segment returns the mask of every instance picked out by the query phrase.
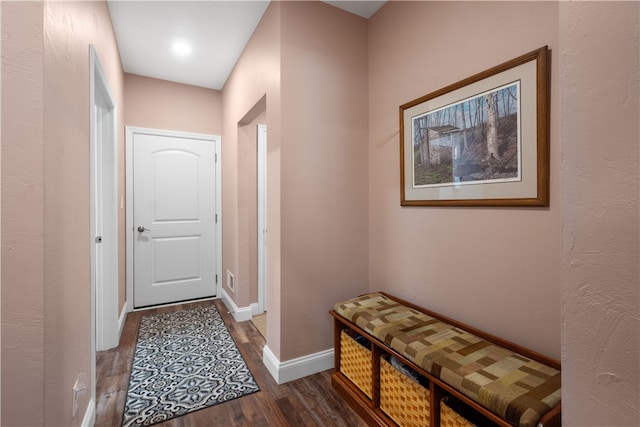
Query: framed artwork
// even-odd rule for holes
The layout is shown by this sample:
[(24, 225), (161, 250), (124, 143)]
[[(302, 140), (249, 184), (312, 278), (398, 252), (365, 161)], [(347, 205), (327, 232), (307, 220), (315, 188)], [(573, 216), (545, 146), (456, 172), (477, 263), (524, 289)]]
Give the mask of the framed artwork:
[(549, 52), (546, 46), (409, 102), (400, 106), (401, 206), (549, 206)]

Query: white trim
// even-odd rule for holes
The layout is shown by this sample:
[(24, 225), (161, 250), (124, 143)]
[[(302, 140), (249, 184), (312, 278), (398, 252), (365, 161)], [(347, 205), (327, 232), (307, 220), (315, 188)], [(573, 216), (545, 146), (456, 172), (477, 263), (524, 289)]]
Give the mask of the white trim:
[(257, 142), (257, 211), (258, 233), (257, 240), (258, 262), (258, 312), (254, 314), (260, 314), (266, 310), (267, 266), (267, 172), (267, 127), (263, 124), (257, 124)]
[(95, 425), (96, 417), (96, 406), (94, 398), (91, 399), (85, 412), (81, 425), (83, 427), (92, 427)]
[(214, 142), (214, 146), (216, 159), (215, 167), (216, 193), (216, 211), (215, 213), (217, 217), (216, 230), (216, 276), (217, 282), (216, 297), (220, 296), (223, 289), (222, 264), (222, 240), (223, 238), (222, 225), (222, 162), (221, 137), (219, 135)]
[(334, 348), (312, 354), (289, 360), (281, 363), (266, 344), (263, 348), (263, 363), (272, 376), (278, 384), (282, 384), (320, 372), (333, 368), (334, 364)]
[[(95, 338), (96, 350), (105, 350), (117, 346), (117, 335), (118, 263), (118, 217), (117, 126), (117, 117), (118, 109), (114, 97), (94, 46), (90, 44), (90, 187), (91, 191), (90, 204), (91, 226), (91, 274), (92, 288), (95, 292), (92, 301), (95, 311)], [(106, 120), (98, 119), (98, 107), (106, 112)], [(94, 240), (99, 234), (105, 243), (98, 244)], [(99, 276), (101, 280), (95, 280)]]
[(229, 311), (233, 315), (235, 322), (241, 322), (251, 320), (253, 312), (252, 306), (239, 308), (233, 300), (227, 293), (225, 289), (222, 289), (221, 293), (221, 297), (225, 305)]
[[(96, 354), (97, 348), (104, 349), (115, 337), (117, 326), (115, 316), (117, 312), (118, 287), (117, 283), (118, 273), (118, 239), (117, 182), (118, 177), (117, 168), (117, 139), (118, 109), (96, 51), (93, 45), (89, 45), (90, 105), (89, 103), (90, 131), (90, 230), (91, 247), (90, 308), (90, 401), (83, 420), (83, 425), (92, 426), (95, 422), (96, 385), (97, 378), (96, 371)], [(100, 289), (96, 289), (96, 244), (94, 240), (96, 235), (96, 217), (97, 207), (95, 201), (95, 184), (96, 180), (95, 157), (98, 140), (96, 118), (95, 111), (100, 97), (111, 110), (109, 117), (111, 121), (112, 155), (114, 185), (112, 197), (115, 197), (115, 212), (107, 212), (107, 215), (115, 215), (113, 219), (115, 229), (110, 232), (106, 239), (113, 239), (114, 246), (110, 266), (115, 265), (113, 289), (107, 293), (103, 285)], [(100, 312), (100, 320), (97, 318)]]
[(133, 239), (130, 232), (133, 228), (133, 161), (133, 146), (132, 142), (133, 136), (133, 131), (126, 125), (125, 130), (125, 189), (126, 201), (125, 205), (126, 209), (125, 215), (126, 221), (125, 227), (126, 265), (126, 305), (128, 313), (134, 311), (133, 306), (133, 302), (134, 296), (133, 291), (134, 273), (133, 264), (134, 260), (133, 251)]
[(252, 314), (252, 316), (256, 316), (261, 314), (265, 312), (264, 311), (260, 306), (258, 303), (251, 303), (250, 306)]
[[(96, 300), (95, 277), (95, 245), (91, 243), (91, 267), (90, 290), (90, 308), (91, 312), (90, 325), (90, 378), (91, 384), (90, 389), (91, 397), (89, 407), (96, 397), (96, 340)], [(92, 45), (89, 46), (90, 54), (90, 137), (94, 134), (93, 124), (93, 107), (95, 95), (95, 79), (94, 72), (95, 50)], [(94, 235), (93, 225), (95, 213), (93, 203), (90, 201), (90, 216), (91, 228), (90, 232), (92, 236)], [(90, 168), (92, 168), (93, 161), (90, 156)]]
[(221, 294), (222, 284), (222, 199), (221, 136), (197, 133), (147, 128), (132, 126), (125, 126), (125, 136), (126, 202), (126, 227), (125, 231), (126, 239), (126, 302), (125, 306), (128, 312), (137, 311), (134, 307), (134, 264), (133, 241), (133, 209), (134, 205), (133, 182), (133, 137), (135, 133), (167, 136), (179, 138), (194, 139), (200, 139), (210, 141), (214, 144), (214, 151), (217, 158), (215, 165), (215, 214), (218, 218), (215, 229), (216, 251), (216, 263), (215, 274), (218, 279), (215, 294), (212, 298), (218, 298)]
[(128, 311), (127, 310), (127, 302), (125, 301), (120, 314), (118, 322), (118, 342), (119, 342), (122, 335), (122, 333), (126, 320)]

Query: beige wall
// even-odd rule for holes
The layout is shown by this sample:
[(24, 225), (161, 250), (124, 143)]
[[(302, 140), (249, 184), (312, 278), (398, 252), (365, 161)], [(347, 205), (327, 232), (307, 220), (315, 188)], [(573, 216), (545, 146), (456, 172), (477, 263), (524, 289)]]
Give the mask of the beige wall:
[(223, 187), (223, 263), (238, 279), (235, 293), (225, 288), (239, 307), (248, 306), (252, 301), (246, 239), (252, 235), (247, 203), (248, 177), (239, 177), (244, 159), (237, 159), (243, 149), (238, 140), (238, 125), (266, 94), (266, 114), (268, 130), (268, 271), (267, 310), (269, 314), (267, 345), (281, 361), (325, 350), (332, 346), (332, 329), (326, 312), (336, 300), (366, 291), (368, 271), (367, 247), (368, 241), (366, 129), (367, 125), (367, 69), (366, 20), (319, 2), (272, 2), (223, 90)]
[[(368, 290), (383, 289), (563, 360), (563, 425), (638, 425), (638, 263), (639, 259), (638, 170), (638, 36), (639, 8), (637, 3), (389, 2), (368, 22), (319, 3), (272, 2), (222, 92), (224, 268), (237, 275), (242, 266), (240, 235), (251, 233), (241, 212), (238, 125), (249, 113), (264, 114), (269, 129), (268, 160), (269, 271), (267, 344), (282, 362), (331, 347), (331, 323), (325, 311), (336, 301)], [(2, 425), (78, 425), (89, 400), (84, 394), (77, 417), (71, 420), (71, 389), (77, 373), (89, 370), (89, 108), (88, 43), (94, 43), (120, 105), (125, 86), (105, 3), (57, 3), (8, 2), (2, 3), (2, 296)], [(398, 128), (398, 105), (547, 43), (552, 49), (551, 96), (551, 207), (547, 209), (483, 208), (400, 208), (398, 136), (384, 143)], [(253, 302), (249, 287), (240, 282), (237, 294), (230, 293), (240, 307)], [(124, 283), (124, 250), (120, 251), (120, 282)]]
[[(237, 279), (243, 277), (249, 267), (248, 260), (241, 255), (242, 246), (239, 236), (248, 236), (249, 232), (246, 217), (241, 217), (240, 193), (247, 190), (242, 188), (239, 176), (239, 124), (249, 121), (262, 114), (266, 117), (268, 132), (267, 166), (269, 183), (267, 209), (269, 234), (267, 308), (270, 314), (267, 334), (269, 345), (279, 349), (280, 335), (280, 289), (280, 135), (281, 130), (280, 101), (280, 2), (271, 2), (225, 85), (222, 92), (223, 104), (222, 166), (223, 184), (223, 280), (224, 290), (240, 308), (251, 304), (250, 285), (237, 280), (235, 292), (226, 287), (226, 271), (231, 272)], [(239, 275), (240, 267), (244, 273)]]
[(125, 74), (124, 80), (125, 102), (125, 126), (133, 126), (168, 130), (216, 135), (222, 135), (222, 116), (221, 112), (222, 98), (220, 91), (130, 74)]
[(247, 286), (249, 291), (249, 303), (258, 303), (258, 243), (257, 212), (258, 208), (257, 195), (257, 124), (266, 124), (266, 112), (263, 108), (242, 120), (238, 125), (238, 185), (239, 189), (238, 196), (238, 219), (243, 225), (239, 227), (238, 242), (238, 256), (239, 268), (237, 280)]
[[(123, 150), (123, 72), (106, 2), (47, 2), (45, 6), (44, 27), (45, 40), (44, 47), (44, 126), (45, 232), (45, 407), (46, 423), (52, 425), (79, 425), (85, 412), (90, 396), (90, 388), (82, 395), (76, 417), (71, 419), (71, 391), (78, 373), (90, 374), (91, 307), (90, 302), (90, 225), (89, 74), (89, 44), (94, 44), (120, 111), (118, 119), (118, 143), (121, 163)], [(124, 252), (123, 248), (124, 210), (119, 210), (120, 241), (119, 264), (120, 290), (124, 285)], [(120, 173), (118, 199), (124, 198), (124, 175)]]
[[(215, 135), (222, 135), (222, 97), (220, 91), (131, 74), (124, 73), (124, 126), (131, 126), (165, 130)], [(126, 296), (126, 282), (123, 280), (120, 295), (119, 305), (123, 306)], [(123, 152), (120, 164), (121, 174), (124, 175), (125, 161)]]
[(281, 247), (282, 255), (280, 360), (286, 360), (322, 351), (332, 347), (332, 325), (327, 313), (336, 301), (365, 292), (368, 287), (368, 204), (367, 114), (368, 106), (367, 83), (367, 20), (320, 2), (282, 2), (282, 126)]
[(639, 132), (640, 8), (637, 2), (614, 3), (609, 2), (567, 3), (560, 4), (561, 39), (559, 61), (561, 65), (562, 216), (563, 233), (562, 276), (562, 312), (563, 426), (640, 426), (640, 333), (638, 316), (640, 311), (639, 280)]
[(2, 8), (2, 193), (2, 390), (2, 425), (42, 425), (44, 421), (44, 335), (45, 331), (44, 320), (45, 292), (44, 285), (44, 229), (45, 213), (43, 207), (44, 148), (43, 73), (43, 4), (36, 2), (4, 2)]
[[(560, 357), (560, 313), (561, 215), (560, 183), (558, 3), (550, 2), (389, 2), (369, 21), (369, 101), (370, 289), (386, 291), (556, 358)], [(400, 207), (399, 161), (398, 110), (400, 105), (547, 44), (551, 51), (551, 197), (550, 208)]]
[[(638, 211), (638, 96), (639, 12), (638, 3), (577, 2), (555, 3), (494, 3), (423, 2), (417, 3), (388, 3), (369, 22), (370, 79), (370, 257), (371, 289), (384, 289), (560, 359), (563, 364), (563, 426), (630, 426), (639, 424), (638, 313), (639, 216)], [(552, 50), (551, 91), (551, 205), (549, 209), (400, 208), (399, 203), (398, 137), (383, 142), (398, 129), (398, 105), (545, 44)], [(483, 30), (474, 32), (472, 45), (466, 36), (480, 16)], [(498, 46), (495, 51), (475, 46)], [(439, 37), (424, 37), (434, 31)]]
[[(81, 397), (76, 418), (71, 417), (71, 393), (77, 374), (84, 373), (90, 378), (91, 305), (90, 301), (89, 126), (89, 43), (95, 46), (118, 104), (122, 104), (122, 70), (106, 2), (57, 2), (37, 3), (4, 3), (3, 48), (14, 45), (16, 52), (3, 58), (3, 124), (12, 124), (13, 128), (3, 127), (3, 252), (2, 290), (3, 356), (3, 394), (2, 423), (8, 425), (79, 425), (89, 402), (91, 385)], [(124, 280), (124, 252), (121, 252), (120, 281)], [(124, 195), (121, 177), (120, 194)]]

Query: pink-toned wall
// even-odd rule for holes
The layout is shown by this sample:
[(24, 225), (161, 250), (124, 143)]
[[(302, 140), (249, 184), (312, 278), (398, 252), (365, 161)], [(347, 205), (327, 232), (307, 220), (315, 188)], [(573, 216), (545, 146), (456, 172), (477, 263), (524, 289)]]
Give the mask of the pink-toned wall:
[(222, 134), (222, 97), (220, 91), (130, 74), (125, 74), (124, 82), (125, 100), (125, 125), (168, 130), (218, 135)]
[(281, 237), (282, 271), (280, 295), (281, 299), (281, 338), (279, 354), (282, 361), (323, 351), (332, 347), (333, 331), (327, 312), (335, 302), (365, 292), (368, 288), (368, 204), (367, 113), (368, 107), (367, 20), (320, 2), (282, 2), (282, 90)]
[[(44, 10), (44, 154), (45, 158), (44, 179), (46, 183), (44, 201), (45, 223), (45, 409), (46, 423), (53, 425), (80, 425), (89, 401), (92, 384), (81, 397), (77, 414), (73, 420), (71, 416), (72, 398), (71, 391), (78, 373), (86, 373), (90, 380), (90, 339), (91, 335), (90, 272), (90, 166), (89, 133), (90, 119), (89, 96), (89, 44), (94, 44), (119, 108), (118, 127), (119, 162), (122, 162), (124, 133), (122, 112), (123, 98), (123, 72), (106, 2), (46, 2)], [(124, 210), (119, 210), (120, 245), (119, 258), (119, 274), (120, 290), (124, 285)], [(120, 172), (118, 198), (124, 198), (124, 175)]]
[[(639, 8), (636, 2), (513, 2), (389, 2), (369, 22), (370, 83), (370, 257), (371, 289), (384, 289), (560, 359), (563, 365), (563, 426), (639, 426), (639, 275), (638, 154)], [(400, 208), (399, 203), (398, 137), (384, 143), (398, 128), (398, 105), (545, 44), (551, 48), (551, 205), (549, 209)]]
[(562, 322), (563, 426), (640, 426), (640, 329), (639, 260), (640, 256), (639, 217), (640, 61), (640, 7), (638, 2), (563, 2), (560, 6), (560, 52), (558, 60), (561, 66), (562, 226)]
[(45, 294), (44, 283), (44, 229), (45, 213), (43, 208), (44, 138), (42, 90), (44, 82), (43, 51), (43, 4), (36, 2), (11, 2), (2, 4), (2, 168), (2, 278), (1, 300), (2, 304), (2, 415), (1, 425), (44, 425), (44, 336), (45, 332), (44, 319)]
[(240, 128), (246, 121), (250, 122), (260, 115), (265, 115), (268, 129), (267, 165), (269, 182), (267, 208), (269, 234), (267, 308), (269, 315), (267, 336), (269, 344), (279, 348), (280, 336), (280, 283), (280, 151), (281, 144), (280, 85), (280, 16), (281, 2), (271, 2), (222, 90), (223, 132), (222, 136), (223, 212), (222, 220), (223, 232), (223, 278), (224, 290), (238, 307), (248, 307), (251, 302), (250, 284), (237, 281), (234, 292), (226, 286), (226, 271), (230, 272), (237, 278), (248, 277), (249, 262), (239, 236), (248, 236), (249, 232), (246, 217), (241, 217), (241, 201), (239, 195), (246, 190), (239, 178), (239, 142)]
[[(85, 373), (90, 380), (91, 309), (89, 180), (89, 44), (94, 44), (118, 104), (122, 104), (123, 75), (106, 2), (14, 2), (3, 5), (3, 48), (16, 47), (11, 55), (3, 56), (3, 125), (3, 138), (2, 199), (3, 221), (2, 321), (3, 327), (3, 394), (2, 423), (8, 425), (80, 425), (89, 403), (92, 383), (80, 398), (77, 416), (71, 417), (71, 391), (78, 373)], [(120, 281), (124, 280), (124, 255), (122, 251)], [(123, 195), (122, 176), (119, 195)], [(119, 139), (122, 147), (123, 135), (120, 131)]]
[[(268, 274), (267, 307), (268, 315), (267, 346), (282, 361), (325, 350), (332, 346), (332, 329), (326, 312), (336, 300), (366, 291), (368, 278), (367, 145), (367, 24), (365, 20), (320, 2), (272, 2), (223, 90), (223, 228), (223, 264), (237, 277), (249, 280), (250, 257), (246, 254), (247, 238), (251, 233), (247, 220), (245, 193), (249, 186), (244, 177), (239, 179), (241, 146), (238, 141), (238, 123), (254, 110), (266, 93), (268, 196)], [(235, 292), (224, 287), (239, 307), (247, 306), (251, 301), (251, 285), (238, 280)]]
[[(558, 4), (553, 2), (389, 2), (369, 20), (369, 139), (370, 289), (385, 291), (556, 358), (560, 357), (561, 307), (560, 300), (561, 240), (560, 157)], [(551, 200), (548, 208), (400, 207), (398, 115), (399, 105), (545, 45), (551, 49)]]
[[(362, 43), (361, 20), (319, 3), (272, 3), (222, 92), (224, 268), (238, 273), (239, 234), (238, 123), (257, 106), (266, 115), (269, 132), (269, 271), (267, 344), (282, 361), (328, 348), (331, 334), (326, 310), (337, 300), (370, 289), (384, 289), (554, 356), (563, 356), (563, 425), (638, 425), (638, 266), (640, 247), (638, 239), (638, 93), (638, 3), (389, 2), (368, 23), (368, 59), (355, 52)], [(77, 373), (89, 370), (89, 252), (88, 43), (94, 43), (120, 104), (123, 80), (105, 3), (3, 2), (2, 7), (2, 273), (2, 425), (79, 425), (80, 418), (70, 418), (70, 389)], [(552, 48), (551, 161), (551, 207), (547, 209), (400, 208), (399, 203), (398, 104), (545, 44)], [(240, 285), (235, 301), (241, 306), (251, 303), (251, 293)], [(84, 394), (78, 414), (84, 414), (89, 397)], [(460, 242), (483, 242), (477, 251)], [(363, 107), (355, 97), (369, 95)], [(370, 112), (364, 120), (356, 109)]]
[(260, 109), (260, 113), (255, 117), (249, 117), (243, 120), (238, 126), (238, 187), (242, 190), (238, 191), (238, 219), (243, 225), (239, 227), (238, 244), (239, 268), (237, 280), (249, 287), (249, 303), (258, 303), (258, 234), (257, 171), (257, 124), (266, 124), (266, 111)]
[[(222, 97), (220, 91), (131, 74), (124, 73), (124, 126), (130, 126), (214, 135), (222, 135), (222, 115), (221, 111)], [(126, 300), (126, 283), (123, 279), (119, 295), (119, 306), (122, 307)], [(125, 163), (124, 156), (119, 164), (120, 172), (124, 177)], [(126, 253), (123, 246), (120, 253)]]

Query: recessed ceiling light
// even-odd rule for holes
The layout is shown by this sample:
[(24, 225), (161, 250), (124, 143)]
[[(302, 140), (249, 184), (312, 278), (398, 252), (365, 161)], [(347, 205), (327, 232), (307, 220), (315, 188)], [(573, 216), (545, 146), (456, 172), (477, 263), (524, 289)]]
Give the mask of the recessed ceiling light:
[(174, 52), (180, 56), (184, 56), (188, 55), (191, 51), (191, 45), (188, 43), (184, 41), (177, 41), (173, 43), (172, 47)]

